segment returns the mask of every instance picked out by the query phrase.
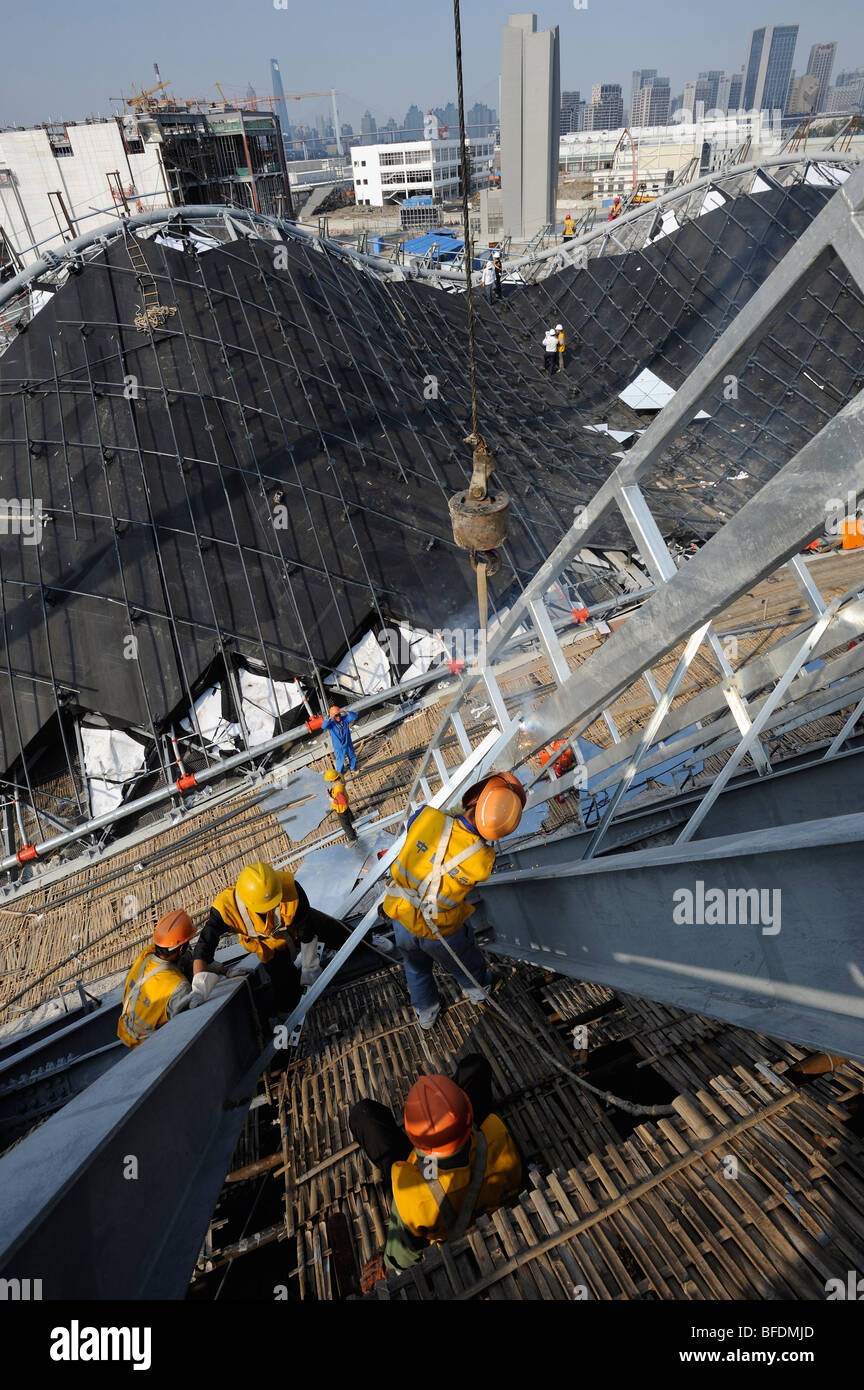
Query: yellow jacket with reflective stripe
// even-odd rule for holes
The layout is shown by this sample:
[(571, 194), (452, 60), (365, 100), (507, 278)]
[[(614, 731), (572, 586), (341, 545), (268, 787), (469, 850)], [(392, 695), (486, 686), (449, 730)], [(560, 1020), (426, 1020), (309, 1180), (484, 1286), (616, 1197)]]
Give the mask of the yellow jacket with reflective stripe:
[(190, 988), (186, 975), (173, 964), (155, 957), (153, 944), (141, 951), (130, 969), (125, 984), (120, 1016), (118, 1021), (117, 1036), (130, 1048), (136, 1047), (167, 1021), (169, 1000), (179, 987), (185, 986), (184, 993)]
[(409, 825), (404, 844), (390, 871), (392, 882), (382, 905), (383, 913), (417, 936), (431, 938), (435, 934), (418, 907), (398, 892), (399, 886), (416, 895), (432, 871), (436, 851), (442, 833), (450, 833), (444, 857), (444, 864), (476, 842), (476, 850), (451, 871), (443, 874), (435, 905), (429, 914), (444, 937), (451, 935), (458, 930), (475, 909), (464, 900), (471, 889), (489, 878), (495, 861), (495, 850), (459, 819), (454, 819), (431, 807), (424, 807)]
[[(407, 1161), (394, 1163), (391, 1170), (394, 1206), (401, 1222), (412, 1234), (439, 1244), (448, 1239), (447, 1227), (440, 1213), (436, 1198), (422, 1175), (426, 1156), (414, 1150)], [(487, 1153), (484, 1179), (474, 1209), (475, 1218), (484, 1212), (491, 1212), (517, 1194), (521, 1184), (522, 1168), (520, 1156), (503, 1122), (493, 1113), (488, 1116), (481, 1127), (487, 1142)], [(457, 1216), (470, 1181), (476, 1145), (476, 1134), (472, 1134), (469, 1160), (462, 1166), (446, 1168), (438, 1161), (437, 1178)]]
[(280, 908), (282, 930), (277, 933), (274, 914), (271, 910), (264, 920), (250, 910), (249, 914), (257, 930), (256, 936), (250, 936), (238, 908), (233, 887), (222, 891), (214, 901), (213, 906), (228, 928), (237, 933), (240, 942), (247, 951), (255, 954), (265, 963), (271, 959), (275, 952), (297, 942), (298, 934), (292, 924), (300, 899), (291, 875), (279, 874), (283, 889), (283, 896)]

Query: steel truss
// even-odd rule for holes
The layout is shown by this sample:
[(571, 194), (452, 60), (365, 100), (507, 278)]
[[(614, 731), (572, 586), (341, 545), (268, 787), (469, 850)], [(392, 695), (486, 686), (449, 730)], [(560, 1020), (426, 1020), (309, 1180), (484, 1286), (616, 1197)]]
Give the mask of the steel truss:
[[(763, 776), (772, 769), (764, 741), (768, 731), (791, 733), (832, 712), (853, 711), (823, 755), (844, 776), (842, 749), (862, 708), (864, 646), (848, 646), (864, 635), (864, 602), (856, 589), (826, 604), (799, 553), (823, 529), (828, 501), (864, 488), (864, 392), (860, 392), (746, 502), (681, 569), (676, 567), (642, 492), (668, 447), (728, 372), (739, 368), (831, 257), (839, 255), (859, 286), (864, 287), (864, 168), (859, 168), (833, 196), (619, 465), (489, 638), (484, 666), (465, 675), (419, 766), (408, 798), (407, 813), (423, 803), (448, 806), (485, 771), (516, 768), (530, 785), (529, 806), (548, 800), (575, 782), (613, 790), (605, 815), (560, 884), (561, 865), (533, 889), (520, 887), (519, 920), (531, 923), (529, 945), (505, 943), (509, 953), (577, 973), (583, 920), (576, 910), (582, 878), (595, 872), (591, 861), (623, 813), (622, 798), (638, 776), (673, 755), (685, 767), (713, 752), (730, 753), (723, 770), (680, 827), (674, 850), (643, 850), (669, 866), (678, 884), (704, 860), (732, 886), (741, 881), (732, 861), (752, 853), (774, 855), (772, 871), (788, 898), (813, 908), (799, 881), (802, 856), (811, 849), (828, 883), (838, 858), (859, 865), (864, 816), (858, 814), (782, 832), (703, 842), (698, 831), (746, 756)], [(838, 939), (836, 968), (819, 1001), (784, 991), (782, 980), (800, 976), (822, 948), (814, 921), (801, 922), (751, 963), (753, 976), (770, 1005), (751, 1025), (786, 1036), (819, 1034), (820, 1044), (841, 1052), (864, 1011), (864, 977), (847, 972), (851, 951), (861, 945), (860, 917), (851, 888), (847, 898), (831, 889), (832, 934)], [(624, 518), (656, 584), (654, 595), (581, 666), (571, 671), (549, 610), (549, 592), (566, 579), (568, 566), (613, 508)], [(732, 670), (711, 624), (737, 597), (788, 565), (810, 609), (808, 620), (765, 653)], [(508, 704), (499, 683), (509, 644), (518, 632), (548, 665), (555, 689), (525, 715), (523, 697)], [(553, 740), (565, 737), (570, 747), (602, 715), (611, 731), (612, 746), (560, 781), (531, 761)], [(698, 987), (688, 991), (686, 1007), (727, 1018), (717, 1001), (735, 996), (735, 1007), (757, 986), (707, 958)], [(643, 732), (621, 741), (610, 709), (616, 700), (644, 679), (656, 708)], [(696, 652), (704, 643), (718, 666), (716, 684), (670, 711), (671, 700)], [(480, 696), (494, 709), (499, 727), (471, 751), (465, 746), (463, 713)], [(376, 903), (294, 1013), (297, 1023), (377, 916)], [(637, 922), (659, 911), (671, 919), (668, 894), (659, 909), (647, 876), (644, 911), (639, 893), (624, 893), (620, 903)], [(643, 862), (638, 853), (598, 860), (596, 873), (618, 883)], [(666, 691), (660, 691), (651, 667), (682, 644), (685, 648)], [(507, 897), (507, 880), (494, 875), (486, 894), (495, 922)], [(649, 995), (658, 987), (647, 970), (636, 969), (622, 986)], [(456, 745), (466, 753), (463, 763), (447, 765), (443, 749)], [(368, 878), (344, 905), (350, 911), (371, 889)], [(377, 866), (379, 879), (399, 852), (397, 844)], [(802, 668), (817, 656), (825, 665), (807, 674)], [(622, 982), (601, 969), (589, 978)], [(819, 1014), (818, 1028), (802, 1022)]]

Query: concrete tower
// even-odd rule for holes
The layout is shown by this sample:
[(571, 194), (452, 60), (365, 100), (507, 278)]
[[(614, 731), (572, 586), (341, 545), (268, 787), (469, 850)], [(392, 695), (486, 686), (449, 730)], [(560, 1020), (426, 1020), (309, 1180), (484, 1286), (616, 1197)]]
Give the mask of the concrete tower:
[(544, 225), (555, 221), (558, 166), (560, 109), (559, 33), (557, 26), (538, 32), (536, 14), (511, 14), (503, 32), (501, 90), (501, 156), (503, 229), (517, 239), (531, 239)]

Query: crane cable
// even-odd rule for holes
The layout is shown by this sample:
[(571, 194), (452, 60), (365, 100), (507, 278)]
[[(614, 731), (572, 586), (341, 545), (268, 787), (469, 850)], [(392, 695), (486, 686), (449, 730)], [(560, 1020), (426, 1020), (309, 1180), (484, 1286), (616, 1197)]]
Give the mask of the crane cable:
[[(467, 151), (463, 83), (461, 35), (460, 0), (453, 0), (459, 129), (464, 259), (472, 430), (467, 440), (475, 450), (481, 447), (486, 451), (486, 443), (479, 431), (477, 395), (474, 318), (472, 283), (473, 254), (470, 235), (469, 212), (470, 162)], [(478, 607), (481, 649), (485, 649), (487, 619), (488, 615), (487, 570), (486, 560), (476, 560)]]

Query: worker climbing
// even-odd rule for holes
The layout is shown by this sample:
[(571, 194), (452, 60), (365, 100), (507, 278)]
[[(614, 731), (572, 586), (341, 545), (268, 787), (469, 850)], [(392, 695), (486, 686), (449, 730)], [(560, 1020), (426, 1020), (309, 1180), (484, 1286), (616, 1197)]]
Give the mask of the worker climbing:
[(343, 832), (350, 844), (357, 842), (357, 836), (345, 786), (337, 772), (333, 769), (327, 769), (324, 774), (330, 801), (330, 810), (336, 814)]
[(194, 922), (184, 910), (174, 910), (163, 916), (157, 923), (153, 933), (153, 940), (140, 952), (129, 971), (125, 982), (117, 1035), (130, 1048), (136, 1047), (190, 1003), (192, 965), (187, 948), (195, 933)]
[(461, 814), (452, 815), (428, 806), (421, 807), (408, 821), (404, 842), (393, 865), (381, 911), (394, 922), (394, 941), (402, 956), (408, 986), (418, 1023), (424, 1029), (432, 1029), (440, 1013), (440, 998), (432, 974), (436, 961), (458, 981), (466, 997), (477, 1003), (482, 1002), (491, 981), (487, 963), (477, 947), (467, 920), (475, 908), (465, 900), (471, 890), (489, 878), (495, 861), (495, 842), (517, 829), (527, 797), (523, 785), (514, 774), (508, 772), (487, 776), (463, 795)]
[(406, 1269), (419, 1261), (428, 1246), (458, 1239), (481, 1214), (492, 1211), (515, 1198), (521, 1188), (523, 1165), (517, 1146), (500, 1117), (492, 1111), (492, 1072), (487, 1058), (473, 1053), (458, 1061), (453, 1080), (441, 1075), (421, 1075), (409, 1091), (404, 1108), (404, 1130), (398, 1126), (389, 1107), (365, 1098), (353, 1106), (348, 1124), (355, 1139), (392, 1190), (391, 1213), (384, 1256), (372, 1261), (363, 1271), (363, 1289), (367, 1292), (388, 1269)]
[[(193, 980), (200, 973), (224, 974), (224, 968), (213, 961), (221, 936), (227, 932), (236, 933), (241, 945), (264, 963), (269, 982), (261, 1006), (262, 1017), (286, 1015), (296, 1006), (305, 985), (313, 983), (322, 970), (318, 949), (319, 940), (331, 948), (339, 948), (349, 933), (344, 924), (311, 907), (306, 893), (290, 872), (275, 870), (271, 864), (259, 861), (243, 868), (235, 884), (218, 894), (197, 943), (193, 968)], [(300, 975), (294, 966), (299, 952)]]
[(341, 776), (347, 760), (348, 767), (353, 771), (357, 768), (357, 759), (349, 725), (356, 721), (357, 715), (352, 710), (344, 711), (334, 705), (329, 708), (328, 718), (323, 721), (321, 729), (330, 733), (336, 765), (336, 770)]

